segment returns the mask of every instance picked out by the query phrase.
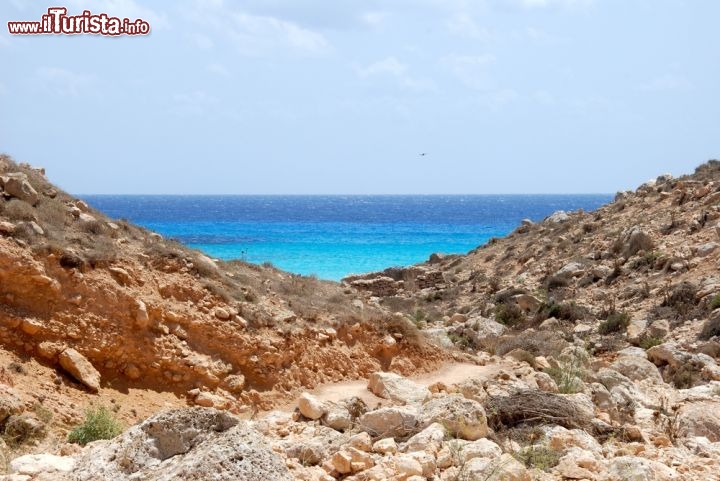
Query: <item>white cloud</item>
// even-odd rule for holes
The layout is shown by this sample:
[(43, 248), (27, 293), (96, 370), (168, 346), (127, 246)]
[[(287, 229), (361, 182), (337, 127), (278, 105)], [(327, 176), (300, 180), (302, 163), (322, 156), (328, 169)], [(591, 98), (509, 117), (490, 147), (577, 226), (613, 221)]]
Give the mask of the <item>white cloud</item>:
[(692, 83), (684, 76), (673, 74), (664, 74), (654, 78), (647, 82), (639, 86), (639, 90), (651, 92), (663, 92), (681, 90), (687, 90), (692, 88)]
[(514, 0), (518, 5), (524, 8), (530, 9), (545, 8), (557, 8), (580, 9), (587, 8), (595, 4), (596, 0)]
[(389, 16), (388, 12), (371, 11), (373, 12), (366, 12), (360, 15), (360, 21), (365, 25), (369, 27), (374, 29), (378, 29), (382, 28), (385, 24)]
[(66, 69), (49, 67), (42, 67), (37, 70), (37, 76), (44, 88), (51, 92), (59, 95), (72, 96), (79, 96), (82, 92), (83, 94), (93, 81), (93, 76), (76, 73)]
[(489, 32), (486, 28), (478, 26), (471, 16), (466, 13), (459, 13), (450, 18), (446, 23), (446, 27), (450, 33), (463, 37), (484, 40), (489, 40), (491, 36)]
[(366, 79), (374, 77), (387, 77), (391, 78), (401, 87), (407, 90), (418, 92), (432, 91), (435, 87), (431, 79), (418, 78), (414, 77), (409, 74), (410, 67), (392, 56), (371, 64), (366, 67), (354, 67), (359, 77)]
[(229, 77), (230, 75), (229, 71), (228, 71), (224, 65), (216, 63), (212, 63), (207, 66), (207, 71), (221, 76)]
[(198, 90), (188, 93), (178, 93), (173, 96), (174, 108), (174, 112), (181, 115), (195, 116), (202, 115), (219, 103), (218, 99), (215, 97), (202, 90)]
[(294, 23), (267, 16), (259, 16), (242, 13), (233, 15), (232, 29), (230, 35), (234, 37), (238, 43), (238, 48), (249, 53), (253, 53), (278, 47), (289, 48), (299, 53), (312, 54), (320, 54), (329, 50), (329, 45), (325, 38), (322, 34), (301, 27)]
[(495, 90), (483, 93), (479, 99), (480, 103), (491, 109), (496, 111), (501, 109), (510, 104), (515, 102), (520, 99), (519, 93), (513, 89), (507, 88), (503, 89)]
[(214, 43), (212, 39), (205, 35), (198, 33), (190, 35), (191, 41), (200, 49), (206, 50), (214, 48)]
[[(211, 4), (199, 4), (191, 9), (186, 9), (185, 14), (188, 19), (206, 28), (205, 36), (214, 44), (218, 43), (217, 38), (222, 39), (222, 43), (230, 42), (240, 54), (250, 56), (260, 56), (282, 51), (288, 52), (298, 55), (320, 55), (333, 50), (325, 37), (319, 32), (303, 27), (296, 23), (267, 15), (255, 15), (242, 11), (234, 10), (220, 2), (215, 2)], [(202, 41), (206, 46), (208, 41)]]
[(68, 0), (65, 4), (68, 8), (68, 14), (79, 14), (84, 10), (89, 10), (94, 14), (106, 13), (110, 16), (114, 16), (122, 18), (129, 18), (131, 21), (135, 19), (141, 19), (149, 23), (151, 30), (156, 29), (168, 28), (170, 25), (166, 14), (158, 12), (150, 8), (140, 5), (134, 0)]
[(395, 76), (403, 76), (408, 69), (408, 66), (399, 61), (394, 57), (388, 57), (365, 67), (356, 67), (356, 70), (361, 77), (371, 77), (371, 76), (387, 74)]
[(453, 54), (441, 59), (441, 63), (447, 66), (452, 74), (456, 76), (461, 82), (470, 87), (478, 89), (489, 89), (491, 86), (491, 80), (488, 72), (489, 66), (495, 62), (495, 57), (490, 54), (478, 55), (474, 56)]

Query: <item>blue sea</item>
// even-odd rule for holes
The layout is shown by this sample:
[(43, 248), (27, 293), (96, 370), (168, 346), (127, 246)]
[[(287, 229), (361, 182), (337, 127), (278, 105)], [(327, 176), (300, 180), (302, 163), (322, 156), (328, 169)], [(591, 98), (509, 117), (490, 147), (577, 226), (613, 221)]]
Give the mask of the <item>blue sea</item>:
[(157, 196), (95, 195), (82, 197), (89, 203), (113, 218), (128, 220), (203, 251), (212, 257), (228, 260), (241, 259), (255, 263), (269, 262), (286, 271), (307, 275), (313, 274), (323, 279), (338, 280), (351, 273), (360, 273), (423, 262), (433, 253), (466, 253), (490, 239), (508, 234), (525, 218), (538, 221), (558, 210), (593, 210), (610, 201), (612, 195), (483, 195), (461, 196)]

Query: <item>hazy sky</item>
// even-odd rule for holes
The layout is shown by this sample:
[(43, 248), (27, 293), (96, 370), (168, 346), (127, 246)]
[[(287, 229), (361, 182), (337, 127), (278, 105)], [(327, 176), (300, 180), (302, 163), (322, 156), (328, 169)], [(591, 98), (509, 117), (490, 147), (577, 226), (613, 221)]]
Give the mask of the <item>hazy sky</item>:
[[(632, 187), (663, 172), (689, 173), (700, 163), (720, 156), (720, 47), (717, 36), (720, 2), (713, 0), (290, 0), (207, 1), (69, 0), (65, 3), (17, 0), (0, 2), (0, 149), (19, 160), (47, 167), (49, 178), (73, 193), (360, 193), (542, 193), (611, 192)], [(150, 36), (120, 37), (46, 35), (21, 37), (7, 34), (8, 20), (37, 20), (56, 3), (67, 6), (71, 15), (83, 10), (149, 21), (152, 29)]]

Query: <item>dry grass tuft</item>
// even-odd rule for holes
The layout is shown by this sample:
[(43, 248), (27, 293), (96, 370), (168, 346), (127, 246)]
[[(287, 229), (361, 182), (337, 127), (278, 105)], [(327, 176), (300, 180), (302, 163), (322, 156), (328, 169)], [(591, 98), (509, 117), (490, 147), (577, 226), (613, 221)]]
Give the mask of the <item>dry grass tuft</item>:
[(591, 418), (581, 411), (575, 403), (559, 395), (535, 390), (519, 390), (507, 396), (495, 396), (488, 398), (485, 404), (488, 420), (488, 426), (497, 431), (520, 425), (555, 424), (571, 429), (591, 429)]

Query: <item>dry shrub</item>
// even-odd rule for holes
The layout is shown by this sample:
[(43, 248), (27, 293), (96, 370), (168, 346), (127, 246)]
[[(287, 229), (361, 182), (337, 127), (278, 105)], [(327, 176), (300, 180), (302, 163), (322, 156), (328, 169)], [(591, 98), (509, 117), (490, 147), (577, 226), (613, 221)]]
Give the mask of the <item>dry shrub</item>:
[(694, 284), (687, 282), (681, 282), (667, 289), (665, 295), (661, 304), (650, 311), (650, 318), (655, 319), (668, 319), (672, 321), (676, 324), (682, 321), (691, 320), (695, 318), (702, 318), (707, 315), (709, 308), (706, 303), (701, 303), (697, 300), (696, 296), (698, 289)]
[(708, 340), (716, 336), (720, 336), (720, 316), (715, 316), (704, 323), (701, 333), (699, 335), (699, 339), (704, 340)]
[(46, 198), (42, 198), (36, 209), (38, 217), (42, 221), (44, 225), (57, 229), (62, 229), (64, 228), (69, 217), (68, 211), (66, 206), (60, 202)]
[(111, 240), (106, 238), (98, 238), (91, 249), (84, 255), (89, 265), (93, 268), (99, 268), (108, 266), (117, 259), (117, 248)]
[(106, 234), (107, 228), (104, 222), (96, 220), (89, 221), (83, 222), (80, 225), (83, 232), (94, 235), (101, 235)]
[(405, 340), (412, 344), (419, 344), (422, 338), (422, 336), (417, 326), (408, 318), (393, 315), (380, 320), (379, 326), (382, 332), (392, 335), (398, 333), (402, 335), (404, 340)]
[(551, 317), (562, 320), (574, 321), (584, 319), (590, 314), (588, 309), (573, 302), (565, 303), (550, 302), (544, 303), (539, 307), (535, 317), (535, 322), (541, 322)]
[(592, 429), (591, 420), (574, 402), (559, 395), (535, 390), (518, 390), (507, 396), (491, 396), (485, 403), (489, 426), (496, 431), (520, 425), (555, 424), (570, 429), (583, 429), (588, 430)]
[(559, 333), (552, 331), (541, 331), (537, 332), (531, 331), (524, 331), (514, 336), (503, 336), (494, 340), (495, 350), (495, 354), (501, 356), (513, 350), (518, 349), (528, 352), (535, 356), (558, 356), (568, 344)]
[(12, 221), (36, 221), (36, 210), (29, 204), (22, 200), (16, 199), (12, 199), (5, 204), (4, 215)]
[(543, 283), (546, 290), (550, 291), (561, 288), (566, 287), (570, 284), (570, 278), (566, 275), (550, 275), (545, 279)]

